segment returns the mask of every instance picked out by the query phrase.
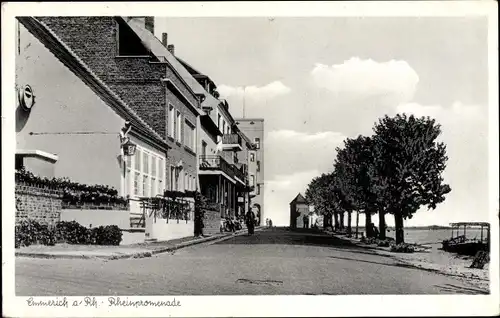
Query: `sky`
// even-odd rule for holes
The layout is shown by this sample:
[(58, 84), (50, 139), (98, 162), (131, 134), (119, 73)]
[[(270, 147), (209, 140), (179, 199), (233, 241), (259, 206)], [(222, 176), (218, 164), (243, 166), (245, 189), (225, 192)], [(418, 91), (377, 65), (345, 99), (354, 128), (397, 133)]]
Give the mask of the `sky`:
[[(402, 113), (430, 116), (443, 126), (440, 140), (447, 145), (448, 163), (443, 177), (453, 190), (435, 210), (421, 209), (406, 225), (446, 224), (456, 221), (488, 221), (488, 64), (487, 19), (475, 17), (408, 17), (404, 18), (358, 17), (196, 18), (157, 18), (155, 22), (155, 35), (161, 39), (162, 32), (168, 32), (168, 42), (175, 45), (175, 54), (211, 78), (215, 82), (222, 97), (227, 99), (234, 117), (242, 117), (244, 103), (246, 117), (260, 117), (265, 119), (265, 186), (264, 213), (277, 225), (289, 225), (289, 203), (299, 192), (304, 193), (311, 179), (332, 170), (336, 147), (341, 146), (345, 138), (372, 134), (373, 125), (381, 116)], [(387, 217), (388, 225), (394, 225), (393, 218)]]

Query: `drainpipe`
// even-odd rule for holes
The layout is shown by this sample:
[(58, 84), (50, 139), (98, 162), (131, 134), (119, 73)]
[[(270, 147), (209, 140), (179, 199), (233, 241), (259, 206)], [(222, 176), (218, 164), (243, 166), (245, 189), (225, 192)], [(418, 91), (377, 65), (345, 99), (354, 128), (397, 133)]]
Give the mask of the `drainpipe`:
[(199, 161), (200, 157), (199, 149), (201, 149), (199, 142), (201, 142), (200, 132), (201, 128), (201, 116), (197, 116), (196, 119), (196, 140), (195, 145), (197, 149), (195, 149), (196, 157), (196, 190), (200, 192), (201, 194), (201, 187), (199, 178), (200, 168), (200, 159)]

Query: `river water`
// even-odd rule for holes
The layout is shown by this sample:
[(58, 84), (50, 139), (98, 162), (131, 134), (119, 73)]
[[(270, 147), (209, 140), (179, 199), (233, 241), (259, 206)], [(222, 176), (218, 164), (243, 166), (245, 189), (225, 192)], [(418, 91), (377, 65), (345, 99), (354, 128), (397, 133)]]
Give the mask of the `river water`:
[[(438, 229), (434, 230), (426, 229), (404, 229), (405, 237), (405, 242), (409, 243), (428, 244), (434, 244), (432, 243), (440, 244), (443, 240), (451, 238), (451, 229)], [(480, 239), (481, 235), (481, 229), (467, 229), (466, 234), (467, 239), (473, 239), (475, 238)], [(389, 237), (395, 238), (395, 231), (391, 229), (385, 235)], [(483, 234), (486, 239), (486, 230), (483, 230)], [(463, 235), (463, 229), (461, 229), (459, 235)], [(454, 236), (457, 236), (455, 229), (454, 231)]]

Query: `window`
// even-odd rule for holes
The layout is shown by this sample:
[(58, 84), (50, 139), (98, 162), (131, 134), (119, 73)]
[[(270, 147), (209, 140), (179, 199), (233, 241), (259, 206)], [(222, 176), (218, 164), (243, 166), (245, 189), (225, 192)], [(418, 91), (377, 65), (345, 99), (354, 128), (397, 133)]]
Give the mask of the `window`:
[(260, 149), (260, 138), (254, 138), (254, 142), (256, 146), (257, 149)]
[(221, 127), (221, 116), (222, 115), (218, 114), (218, 122), (217, 122), (219, 130)]
[(180, 171), (180, 169), (178, 169), (174, 168), (175, 182), (174, 186), (176, 191), (181, 191), (181, 185), (182, 179)]
[(135, 158), (134, 171), (134, 177), (133, 192), (135, 196), (139, 195), (140, 191), (140, 183), (139, 178), (140, 180), (141, 169), (142, 151), (139, 149), (137, 149), (135, 155), (134, 160)]
[(183, 189), (184, 191), (189, 189), (188, 187), (189, 185), (188, 174), (186, 171), (184, 174), (184, 180)]
[(174, 111), (174, 107), (171, 105), (169, 105), (169, 109), (168, 114), (169, 122), (168, 133), (170, 137), (174, 137), (175, 135), (175, 122)]
[(223, 122), (222, 129), (223, 127), (222, 132), (224, 134), (226, 130), (226, 124), (224, 120)]
[(255, 185), (255, 177), (252, 173), (250, 176), (250, 184), (248, 185), (253, 186)]
[(190, 148), (190, 149), (194, 151), (196, 148), (195, 142), (196, 140), (195, 130), (195, 126), (192, 124), (187, 120), (185, 122), (185, 136), (184, 141), (186, 146)]
[(175, 140), (178, 142), (182, 143), (182, 117), (180, 112), (178, 111), (177, 110), (176, 119), (176, 125), (175, 123), (176, 133)]
[(175, 178), (176, 180), (176, 170), (174, 166), (170, 166), (170, 190), (172, 191), (177, 190), (176, 187)]
[(207, 143), (204, 141), (202, 141), (202, 158), (205, 159), (206, 157), (206, 153)]
[(157, 192), (157, 183), (156, 185), (157, 179), (157, 158), (154, 156), (152, 156), (151, 159), (151, 183), (150, 187), (151, 195), (152, 197), (156, 196)]
[(250, 162), (254, 162), (255, 160), (255, 152), (250, 152)]
[[(136, 196), (143, 196), (147, 197), (154, 196), (158, 194), (163, 194), (164, 186), (163, 187), (165, 175), (163, 174), (164, 169), (164, 158), (154, 153), (146, 151), (139, 146), (138, 146), (135, 154), (133, 158), (131, 157), (127, 158), (126, 174), (125, 179), (127, 190), (132, 182), (132, 194)], [(134, 159), (133, 163), (130, 159)], [(129, 179), (133, 177), (133, 181)]]
[(135, 172), (134, 175), (134, 195), (138, 196), (139, 194), (139, 182), (140, 174), (139, 172)]
[(158, 188), (157, 193), (163, 195), (164, 189), (163, 181), (165, 176), (164, 175), (164, 163), (162, 158), (158, 158), (158, 185), (157, 183)]
[(260, 195), (261, 190), (261, 186), (259, 183), (257, 186), (257, 190), (256, 194), (259, 195)]
[(125, 182), (125, 186), (124, 184), (125, 190), (125, 195), (132, 195), (131, 190), (130, 192), (130, 188), (132, 173), (131, 175), (132, 167), (132, 161), (133, 157), (129, 156), (127, 157), (126, 158), (126, 163)]
[(142, 163), (143, 168), (142, 172), (143, 176), (142, 177), (142, 195), (148, 197), (146, 196), (150, 196), (150, 191), (149, 193), (150, 188), (149, 179), (149, 153), (144, 152), (143, 155), (143, 165)]
[(257, 172), (260, 172), (260, 161), (257, 161), (257, 170), (256, 168)]

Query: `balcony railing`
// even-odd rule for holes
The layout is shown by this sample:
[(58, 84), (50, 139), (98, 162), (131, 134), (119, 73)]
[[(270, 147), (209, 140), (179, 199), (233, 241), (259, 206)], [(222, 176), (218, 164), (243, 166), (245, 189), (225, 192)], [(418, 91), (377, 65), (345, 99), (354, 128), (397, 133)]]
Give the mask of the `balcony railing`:
[(200, 156), (200, 170), (219, 170), (225, 173), (232, 178), (236, 177), (237, 178), (244, 182), (245, 180), (243, 172), (241, 171), (234, 165), (229, 163), (220, 156)]
[(240, 135), (236, 134), (224, 134), (222, 137), (222, 141), (223, 149), (229, 149), (233, 150), (237, 149), (242, 150), (242, 139)]

